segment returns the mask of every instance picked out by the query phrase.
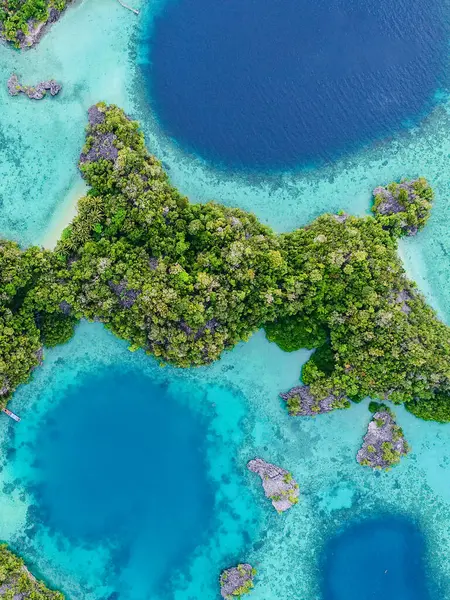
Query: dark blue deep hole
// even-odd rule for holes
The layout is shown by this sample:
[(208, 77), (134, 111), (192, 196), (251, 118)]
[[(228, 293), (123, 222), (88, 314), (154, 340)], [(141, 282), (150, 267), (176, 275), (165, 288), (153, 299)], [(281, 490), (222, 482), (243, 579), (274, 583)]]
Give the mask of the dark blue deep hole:
[[(204, 462), (206, 427), (199, 417), (171, 396), (167, 389), (141, 374), (110, 369), (88, 378), (79, 386), (70, 388), (54, 410), (48, 414), (47, 422), (41, 429), (34, 448), (38, 484), (35, 490), (38, 513), (45, 525), (69, 537), (74, 543), (105, 544), (113, 549), (112, 571), (119, 573), (125, 568), (135, 569), (145, 589), (155, 589), (164, 582), (204, 538), (212, 522), (213, 492), (208, 481)], [(186, 388), (186, 393), (195, 392)]]
[(420, 530), (406, 520), (394, 517), (381, 517), (381, 518), (360, 523), (349, 527), (346, 531), (330, 541), (326, 547), (323, 568), (323, 600), (429, 600), (424, 571), (424, 541)]
[(282, 168), (326, 161), (376, 138), (384, 136), (424, 115), (431, 108), (434, 93), (439, 85), (447, 43), (442, 1), (435, 0), (172, 0), (157, 19), (149, 50), (151, 61), (146, 74), (153, 105), (163, 126), (181, 145), (211, 161), (228, 166), (253, 169)]

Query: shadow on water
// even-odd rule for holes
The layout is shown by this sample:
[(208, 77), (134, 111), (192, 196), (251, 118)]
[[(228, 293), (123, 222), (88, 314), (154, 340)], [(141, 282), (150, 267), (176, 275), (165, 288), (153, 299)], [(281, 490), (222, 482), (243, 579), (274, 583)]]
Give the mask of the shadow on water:
[(387, 515), (350, 525), (347, 529), (339, 533), (327, 543), (323, 557), (323, 600), (373, 600), (382, 598), (384, 600), (430, 600), (426, 579), (424, 559), (425, 543), (420, 529), (411, 522), (401, 517)]

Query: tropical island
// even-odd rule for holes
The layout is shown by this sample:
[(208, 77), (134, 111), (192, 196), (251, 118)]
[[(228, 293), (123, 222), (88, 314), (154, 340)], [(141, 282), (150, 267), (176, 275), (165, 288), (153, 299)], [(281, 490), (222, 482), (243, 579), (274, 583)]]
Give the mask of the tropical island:
[(36, 44), (39, 40), (44, 30), (45, 26), (56, 22), (60, 17), (62, 13), (71, 0), (16, 0), (12, 2), (9, 0), (0, 0), (0, 37), (12, 43), (18, 48), (27, 48)]
[(397, 239), (415, 233), (426, 224), (432, 204), (433, 192), (424, 178), (376, 189), (373, 216), (323, 215), (305, 227), (279, 236), (247, 212), (213, 203), (194, 205), (171, 184), (160, 162), (147, 151), (142, 132), (118, 107), (99, 104), (90, 109), (86, 141), (80, 159), (80, 169), (91, 190), (78, 203), (78, 214), (64, 231), (54, 252), (33, 246), (22, 251), (15, 242), (3, 241), (0, 247), (0, 396), (3, 407), (18, 385), (25, 382), (42, 360), (42, 348), (66, 342), (80, 319), (100, 321), (118, 336), (129, 341), (131, 351), (142, 349), (161, 361), (184, 367), (208, 364), (263, 326), (269, 339), (288, 351), (304, 347), (317, 349), (301, 371), (303, 385), (291, 393), (287, 401), (291, 414), (301, 414), (306, 393), (312, 414), (346, 407), (365, 397), (404, 404), (415, 416), (445, 422), (450, 421), (450, 330), (437, 317), (405, 273), (397, 252)]

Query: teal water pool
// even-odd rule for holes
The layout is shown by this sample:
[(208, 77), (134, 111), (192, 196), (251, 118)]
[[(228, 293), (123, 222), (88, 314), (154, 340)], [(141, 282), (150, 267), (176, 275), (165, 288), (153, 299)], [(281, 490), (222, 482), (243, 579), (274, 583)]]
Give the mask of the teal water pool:
[[(423, 562), (427, 588), (440, 598), (450, 598), (448, 556), (450, 548), (449, 426), (421, 422), (400, 408), (395, 413), (414, 451), (393, 471), (377, 475), (359, 466), (354, 459), (370, 418), (366, 401), (347, 410), (311, 420), (289, 419), (277, 394), (296, 384), (308, 351), (285, 354), (258, 333), (208, 368), (183, 371), (161, 366), (142, 354), (134, 354), (98, 324), (82, 323), (70, 344), (47, 352), (43, 367), (36, 371), (32, 382), (18, 390), (11, 407), (23, 417), (19, 426), (1, 419), (2, 467), (0, 474), (0, 536), (25, 557), (41, 576), (67, 593), (69, 598), (179, 600), (218, 597), (217, 575), (221, 569), (237, 562), (250, 562), (258, 571), (252, 596), (256, 600), (314, 600), (321, 596), (322, 552), (344, 527), (379, 514), (402, 516), (418, 524), (423, 534)], [(215, 199), (250, 210), (280, 231), (293, 229), (325, 211), (345, 210), (360, 215), (368, 211), (372, 187), (405, 176), (425, 175), (437, 192), (430, 224), (416, 238), (402, 243), (401, 251), (407, 270), (446, 321), (450, 320), (449, 259), (450, 126), (445, 93), (434, 113), (413, 128), (317, 170), (294, 170), (259, 176), (218, 171), (194, 154), (188, 155), (160, 128), (143, 90), (141, 68), (147, 59), (145, 50), (157, 12), (164, 10), (164, 2), (135, 2), (144, 10), (140, 20), (109, 0), (86, 0), (73, 6), (36, 49), (22, 55), (0, 45), (0, 72), (5, 80), (13, 69), (26, 81), (50, 77), (63, 81), (64, 89), (60, 97), (33, 104), (25, 98), (9, 98), (1, 87), (0, 156), (0, 233), (26, 244), (43, 243), (51, 247), (73, 212), (73, 202), (85, 189), (75, 166), (83, 139), (87, 108), (99, 99), (117, 103), (141, 121), (151, 150), (167, 165), (173, 182), (196, 201)], [(264, 499), (261, 490), (244, 466), (255, 455), (291, 470), (300, 485), (301, 502), (287, 514), (279, 517)], [(156, 520), (157, 508), (147, 468), (156, 454), (168, 461), (167, 448), (155, 442), (161, 437), (184, 457), (193, 476), (169, 498), (174, 520), (166, 513)], [(162, 407), (145, 407), (145, 394), (160, 389), (169, 409), (194, 437), (183, 440), (167, 423)], [(84, 480), (85, 450), (106, 479)], [(119, 452), (121, 443), (138, 456), (134, 478), (127, 481), (124, 462), (134, 456)], [(133, 425), (118, 417), (118, 405), (140, 417)], [(184, 527), (189, 540), (175, 560), (170, 548), (177, 546)], [(95, 427), (111, 401), (110, 420)], [(114, 520), (129, 517), (126, 533)], [(95, 503), (86, 489), (90, 484), (99, 502)], [(163, 551), (158, 553), (158, 536), (164, 537)], [(151, 496), (151, 501), (142, 503), (142, 491)], [(87, 517), (70, 518), (78, 510)]]

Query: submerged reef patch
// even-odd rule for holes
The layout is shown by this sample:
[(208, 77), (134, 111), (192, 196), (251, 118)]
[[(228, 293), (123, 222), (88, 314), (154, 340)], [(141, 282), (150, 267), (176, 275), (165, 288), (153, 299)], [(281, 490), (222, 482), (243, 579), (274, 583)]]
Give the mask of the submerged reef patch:
[(91, 190), (78, 204), (78, 214), (63, 233), (54, 253), (33, 247), (23, 252), (11, 241), (0, 244), (2, 326), (7, 333), (3, 338), (0, 389), (7, 386), (6, 400), (17, 384), (26, 380), (46, 334), (56, 343), (61, 329), (63, 342), (79, 318), (102, 322), (118, 336), (129, 340), (132, 351), (141, 348), (160, 359), (183, 367), (207, 364), (266, 324), (273, 324), (271, 339), (293, 348), (308, 334), (310, 347), (319, 346), (301, 372), (306, 389), (290, 395), (291, 412), (311, 414), (349, 406), (349, 400), (370, 396), (408, 405), (419, 417), (421, 402), (440, 401), (440, 419), (450, 420), (450, 330), (436, 316), (405, 273), (397, 254), (397, 238), (411, 232), (400, 224), (423, 228), (431, 210), (432, 190), (424, 178), (402, 183), (400, 189), (388, 188), (405, 210), (393, 205), (364, 218), (342, 215), (323, 215), (302, 229), (278, 236), (251, 214), (214, 203), (194, 205), (172, 186), (159, 161), (148, 153), (140, 128), (118, 108), (100, 103), (90, 110), (86, 141), (79, 166)]

